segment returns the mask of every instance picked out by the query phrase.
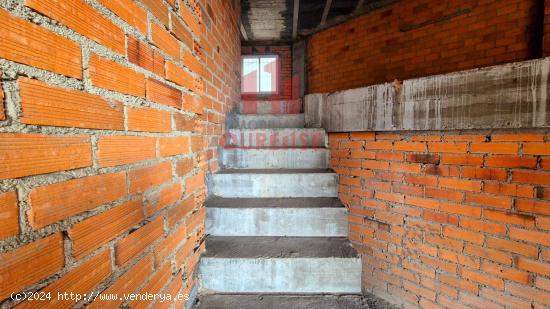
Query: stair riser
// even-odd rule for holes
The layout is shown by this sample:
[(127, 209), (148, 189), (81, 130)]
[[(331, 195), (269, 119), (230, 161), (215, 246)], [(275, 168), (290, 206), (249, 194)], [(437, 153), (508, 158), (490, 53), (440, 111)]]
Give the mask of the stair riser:
[(241, 114), (295, 114), (300, 113), (301, 109), (301, 100), (273, 100), (271, 101), (241, 101), (239, 110)]
[(233, 147), (254, 148), (303, 148), (308, 147), (321, 148), (326, 147), (326, 134), (324, 130), (314, 129), (280, 129), (276, 130), (268, 129), (231, 129), (225, 137), (225, 146)]
[(294, 115), (283, 115), (279, 116), (265, 115), (237, 115), (235, 124), (236, 128), (260, 129), (263, 128), (305, 128), (305, 123), (304, 114), (298, 114)]
[(352, 294), (361, 292), (361, 258), (277, 258), (243, 259), (208, 258), (202, 257), (200, 265), (200, 274), (202, 278), (202, 288), (211, 293), (321, 293)]
[(323, 169), (329, 167), (329, 151), (325, 149), (316, 148), (318, 149), (223, 149), (221, 153), (222, 161), (222, 166), (228, 168), (237, 169), (293, 169), (316, 168)]
[(347, 212), (345, 208), (207, 208), (206, 229), (207, 233), (214, 236), (282, 236), (305, 237), (346, 237), (348, 233)]
[(213, 195), (224, 197), (256, 198), (277, 197), (337, 197), (337, 175), (332, 173), (297, 173), (293, 174), (213, 174), (211, 178), (211, 183), (210, 187)]

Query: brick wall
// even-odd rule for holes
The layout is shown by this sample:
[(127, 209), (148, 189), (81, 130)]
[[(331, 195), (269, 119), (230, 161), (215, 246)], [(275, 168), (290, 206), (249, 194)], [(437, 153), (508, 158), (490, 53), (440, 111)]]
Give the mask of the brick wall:
[(467, 69), (535, 58), (541, 56), (541, 14), (543, 10), (538, 1), (512, 0), (507, 1), (489, 0), (446, 1), (428, 0), (399, 1), (395, 4), (310, 36), (308, 43), (308, 72), (309, 93), (329, 92), (380, 83)]
[(273, 95), (264, 95), (242, 94), (243, 100), (289, 100), (293, 98), (293, 94), (292, 89), (293, 89), (292, 78), (292, 46), (242, 46), (242, 55), (277, 55), (279, 58), (279, 81), (278, 85), (279, 89), (278, 93)]
[[(218, 169), (216, 150), (222, 133), (225, 114), (240, 100), (239, 76), (240, 46), (238, 24), (240, 9), (234, 1), (194, 0), (28, 0), (2, 2), (0, 9), (0, 156), (0, 307), (21, 303), (21, 307), (71, 307), (77, 301), (58, 299), (57, 293), (119, 293), (169, 293), (173, 296), (190, 292), (197, 281), (194, 274), (199, 256), (203, 250), (205, 211), (202, 204), (206, 196), (205, 175)], [(78, 305), (91, 303), (91, 307), (106, 308), (126, 303), (132, 307), (146, 307), (155, 300), (141, 300), (79, 300)], [(51, 292), (52, 299), (46, 302), (13, 300), (9, 294), (34, 291)], [(185, 299), (172, 300), (156, 305), (181, 307)]]
[(503, 308), (507, 306), (521, 308), (540, 308), (550, 306), (550, 147), (548, 131), (521, 131), (486, 132), (473, 131), (457, 132), (397, 132), (393, 133), (367, 132), (330, 134), (331, 166), (340, 176), (339, 197), (350, 209), (350, 238), (363, 257), (363, 284), (365, 289), (398, 304), (405, 304), (409, 307), (440, 308)]

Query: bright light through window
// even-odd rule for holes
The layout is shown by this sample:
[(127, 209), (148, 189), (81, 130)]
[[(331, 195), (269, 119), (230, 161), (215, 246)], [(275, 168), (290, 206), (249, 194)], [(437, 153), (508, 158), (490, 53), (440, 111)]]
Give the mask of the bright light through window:
[(242, 93), (277, 93), (277, 72), (278, 68), (276, 56), (248, 56), (242, 58)]

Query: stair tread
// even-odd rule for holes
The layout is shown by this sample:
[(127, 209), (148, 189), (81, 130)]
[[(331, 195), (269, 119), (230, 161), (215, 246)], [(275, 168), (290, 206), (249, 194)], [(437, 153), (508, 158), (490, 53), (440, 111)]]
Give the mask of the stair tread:
[(205, 207), (218, 208), (344, 208), (343, 204), (336, 198), (322, 198), (324, 197), (316, 198), (226, 198), (214, 196), (205, 201)]
[(237, 308), (245, 309), (266, 308), (299, 308), (332, 309), (341, 308), (351, 309), (386, 308), (392, 308), (392, 306), (377, 297), (372, 297), (357, 295), (328, 295), (324, 294), (314, 295), (297, 295), (265, 294), (211, 294), (200, 296), (199, 301), (196, 308), (200, 309)]
[(215, 174), (334, 174), (334, 172), (330, 169), (222, 169)]
[(261, 258), (358, 258), (358, 254), (356, 250), (352, 248), (351, 244), (347, 238), (343, 237), (277, 237), (221, 236), (208, 236), (206, 239), (206, 251), (203, 258), (246, 258), (250, 259)]

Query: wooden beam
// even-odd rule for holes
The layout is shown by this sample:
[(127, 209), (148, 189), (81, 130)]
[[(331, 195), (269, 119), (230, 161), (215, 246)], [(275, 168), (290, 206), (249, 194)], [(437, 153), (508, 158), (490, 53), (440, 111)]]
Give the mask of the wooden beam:
[(331, 7), (332, 1), (333, 0), (327, 0), (325, 4), (325, 5), (322, 17), (320, 24), (320, 26), (323, 26), (326, 22), (327, 17)]
[(248, 36), (246, 30), (243, 25), (241, 20), (240, 24), (240, 28), (241, 34), (245, 41), (248, 41)]
[(293, 31), (292, 38), (294, 39), (297, 37), (298, 27), (299, 6), (299, 4), (300, 0), (294, 0), (293, 17)]

